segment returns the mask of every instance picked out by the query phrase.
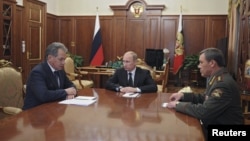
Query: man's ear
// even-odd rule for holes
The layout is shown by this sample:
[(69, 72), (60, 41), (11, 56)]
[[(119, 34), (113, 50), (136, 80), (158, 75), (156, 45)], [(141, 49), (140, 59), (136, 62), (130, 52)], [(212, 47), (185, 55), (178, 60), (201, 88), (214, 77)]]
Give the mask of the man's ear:
[(214, 60), (212, 60), (208, 63), (213, 67), (218, 63)]

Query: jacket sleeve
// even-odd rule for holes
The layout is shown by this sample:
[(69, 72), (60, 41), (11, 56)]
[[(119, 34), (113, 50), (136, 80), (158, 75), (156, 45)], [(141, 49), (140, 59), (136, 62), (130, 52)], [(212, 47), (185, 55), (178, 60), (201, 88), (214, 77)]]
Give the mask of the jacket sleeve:
[(26, 89), (28, 89), (31, 91), (32, 95), (34, 95), (38, 102), (39, 100), (41, 103), (54, 101), (57, 100), (61, 100), (65, 99), (67, 95), (64, 89), (60, 89), (56, 88), (54, 84), (52, 82), (50, 77), (45, 76), (50, 74), (45, 74), (44, 72), (33, 70), (30, 75), (30, 79), (27, 86), (29, 86), (30, 87)]
[(120, 73), (118, 69), (117, 69), (113, 75), (106, 81), (105, 88), (109, 90), (116, 91), (118, 90), (116, 89), (120, 87), (119, 80), (119, 75)]
[(147, 70), (143, 70), (141, 74), (142, 74), (140, 78), (139, 78), (141, 82), (138, 82), (139, 85), (138, 86), (139, 89), (141, 89), (141, 92), (144, 93), (157, 92), (157, 85), (156, 83), (151, 76), (149, 71)]

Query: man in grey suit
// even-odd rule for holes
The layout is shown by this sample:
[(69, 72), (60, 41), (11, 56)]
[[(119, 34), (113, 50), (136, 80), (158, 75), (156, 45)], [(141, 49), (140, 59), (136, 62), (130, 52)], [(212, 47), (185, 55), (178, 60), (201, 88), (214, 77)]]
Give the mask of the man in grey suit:
[[(130, 92), (135, 93), (135, 92), (144, 93), (156, 92), (157, 90), (157, 85), (154, 80), (153, 80), (149, 70), (141, 69), (140, 67), (136, 67), (137, 55), (136, 53), (132, 51), (127, 51), (123, 56), (123, 67), (118, 69), (117, 68), (114, 74), (114, 75), (109, 78), (106, 83), (106, 89), (115, 91), (120, 92), (126, 93)], [(130, 77), (131, 75), (131, 79)]]
[(63, 71), (65, 60), (67, 55), (66, 54), (68, 50), (64, 45), (64, 44), (58, 42), (54, 42), (47, 47), (45, 54), (45, 61), (42, 62), (33, 68), (28, 78), (27, 83), (26, 95), (25, 96), (23, 110), (29, 109), (36, 106), (49, 102), (57, 101), (61, 100), (74, 98), (76, 94), (76, 89), (73, 83), (68, 79), (64, 70)]

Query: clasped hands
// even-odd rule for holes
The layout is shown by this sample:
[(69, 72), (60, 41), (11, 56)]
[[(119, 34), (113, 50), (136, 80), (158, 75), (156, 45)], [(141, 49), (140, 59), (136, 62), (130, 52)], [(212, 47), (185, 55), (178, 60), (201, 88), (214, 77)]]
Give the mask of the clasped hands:
[(76, 96), (77, 92), (76, 88), (72, 87), (66, 89), (65, 90), (67, 94), (66, 100), (67, 99), (72, 99)]
[(136, 93), (137, 92), (137, 88), (133, 87), (122, 87), (121, 89), (120, 87), (120, 92), (125, 93)]

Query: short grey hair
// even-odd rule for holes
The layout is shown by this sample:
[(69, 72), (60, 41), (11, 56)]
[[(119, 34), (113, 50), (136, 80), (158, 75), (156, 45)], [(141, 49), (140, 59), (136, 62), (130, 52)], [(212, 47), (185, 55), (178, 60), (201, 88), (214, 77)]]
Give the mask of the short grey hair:
[(64, 44), (59, 42), (54, 42), (49, 45), (48, 46), (45, 52), (45, 60), (47, 60), (49, 54), (50, 55), (55, 56), (55, 58), (58, 54), (58, 50), (61, 49), (66, 53), (68, 52), (68, 50)]

